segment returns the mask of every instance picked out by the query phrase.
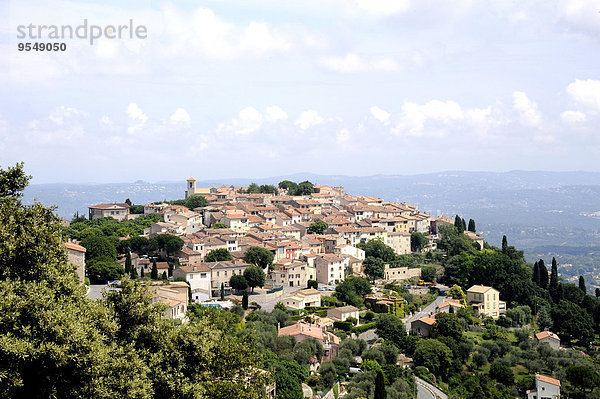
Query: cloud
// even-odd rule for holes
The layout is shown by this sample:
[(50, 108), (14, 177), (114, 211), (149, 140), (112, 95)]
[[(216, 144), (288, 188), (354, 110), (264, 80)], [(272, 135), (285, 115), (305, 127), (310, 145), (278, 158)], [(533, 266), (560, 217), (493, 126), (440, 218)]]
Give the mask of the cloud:
[(385, 125), (389, 124), (390, 117), (392, 115), (388, 112), (376, 106), (372, 106), (370, 109), (370, 112), (373, 117)]
[(281, 107), (277, 106), (270, 106), (266, 108), (266, 119), (272, 122), (280, 121), (289, 119), (287, 114)]
[(188, 124), (192, 121), (188, 113), (185, 109), (181, 108), (177, 108), (174, 113), (170, 116), (170, 121), (174, 123)]
[(341, 144), (344, 143), (348, 142), (350, 139), (350, 134), (348, 130), (349, 129), (344, 128), (340, 130), (336, 136), (336, 138), (337, 142)]
[(562, 112), (560, 115), (562, 121), (567, 124), (572, 125), (576, 125), (586, 121), (587, 117), (585, 116), (587, 115), (582, 112), (578, 111), (567, 110), (569, 111)]
[(520, 116), (520, 120), (523, 125), (527, 126), (536, 127), (540, 127), (542, 123), (542, 118), (537, 105), (535, 102), (529, 99), (525, 92), (520, 92), (518, 91), (513, 93), (513, 107), (519, 112)]
[(595, 112), (600, 111), (600, 81), (591, 79), (583, 80), (576, 79), (575, 82), (569, 84), (567, 88), (567, 92), (574, 101), (578, 104), (586, 107)]
[(352, 73), (373, 71), (388, 72), (395, 72), (399, 70), (398, 64), (392, 58), (370, 59), (364, 59), (357, 54), (349, 53), (344, 57), (323, 57), (318, 60), (318, 64), (330, 70), (342, 73)]
[(70, 107), (60, 106), (53, 111), (48, 117), (51, 121), (60, 126), (64, 124), (66, 120), (76, 117), (80, 116), (84, 117), (88, 115), (87, 112)]
[(316, 125), (321, 124), (325, 122), (324, 118), (319, 115), (317, 111), (313, 110), (306, 110), (301, 113), (299, 117), (294, 124), (300, 127), (300, 129), (305, 130)]
[(600, 30), (600, 26), (598, 23), (598, 2), (595, 0), (560, 0), (558, 6), (558, 10), (561, 17), (569, 26), (570, 30), (580, 31), (592, 34), (597, 34)]
[[(455, 101), (447, 101), (433, 100), (421, 105), (408, 101), (403, 104), (401, 117), (392, 132), (398, 134), (404, 134), (414, 136), (423, 136), (426, 132), (425, 125), (427, 121), (435, 121), (447, 126), (452, 122), (463, 120), (464, 114), (460, 106)], [(429, 133), (433, 133), (436, 135), (444, 135), (445, 131), (441, 130), (429, 129)]]
[(355, 0), (355, 4), (361, 9), (372, 15), (379, 17), (383, 17), (391, 15), (398, 14), (405, 12), (409, 9), (411, 4), (410, 0)]
[(137, 131), (141, 130), (144, 125), (147, 121), (148, 117), (136, 103), (130, 103), (127, 107), (127, 114), (129, 118), (130, 124), (128, 128), (128, 133), (134, 133)]
[(232, 131), (238, 135), (248, 135), (256, 131), (261, 127), (263, 120), (263, 116), (256, 108), (249, 106), (240, 111), (237, 118), (232, 119), (229, 123), (220, 123), (217, 129), (218, 132), (227, 131)]

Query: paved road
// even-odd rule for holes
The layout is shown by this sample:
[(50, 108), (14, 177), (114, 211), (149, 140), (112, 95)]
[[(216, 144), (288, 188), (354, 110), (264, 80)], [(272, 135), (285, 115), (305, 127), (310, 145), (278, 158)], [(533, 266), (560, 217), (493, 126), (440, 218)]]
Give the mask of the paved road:
[(104, 284), (105, 285), (90, 285), (88, 293), (88, 297), (92, 299), (100, 299), (102, 298), (103, 290), (108, 286)]
[(313, 397), (313, 393), (311, 387), (304, 383), (300, 384), (302, 385), (303, 397), (306, 398), (311, 398)]
[(410, 331), (410, 326), (411, 322), (422, 318), (429, 315), (429, 313), (435, 312), (435, 308), (442, 303), (445, 297), (439, 295), (432, 303), (420, 311), (409, 317), (405, 321), (405, 325), (407, 332)]
[(415, 376), (415, 381), (417, 385), (417, 399), (448, 399), (448, 396), (436, 387), (421, 379)]

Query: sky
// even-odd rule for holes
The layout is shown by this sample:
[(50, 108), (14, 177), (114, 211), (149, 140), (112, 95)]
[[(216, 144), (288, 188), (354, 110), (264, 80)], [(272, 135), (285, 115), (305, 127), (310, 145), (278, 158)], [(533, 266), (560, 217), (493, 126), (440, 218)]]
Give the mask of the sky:
[[(529, 170), (570, 171), (575, 170), (600, 171), (600, 6), (597, 1), (313, 0), (99, 1), (0, 0), (0, 168), (22, 160), (34, 183), (67, 182), (109, 182), (178, 180), (193, 176), (199, 179), (277, 176), (299, 172), (352, 175), (413, 174), (448, 170), (488, 171)], [(18, 26), (80, 26), (87, 18), (88, 24), (103, 27), (130, 24), (146, 28), (146, 37), (99, 38), (91, 45), (88, 39), (19, 38)], [(66, 43), (65, 52), (18, 51), (19, 43), (51, 42)]]

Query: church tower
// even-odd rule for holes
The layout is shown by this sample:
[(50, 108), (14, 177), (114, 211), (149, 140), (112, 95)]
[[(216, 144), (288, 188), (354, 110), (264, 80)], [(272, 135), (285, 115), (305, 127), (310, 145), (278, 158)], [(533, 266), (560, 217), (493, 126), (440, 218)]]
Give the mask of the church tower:
[(187, 185), (186, 186), (187, 188), (185, 194), (185, 198), (195, 195), (196, 191), (196, 179), (192, 177), (191, 177), (186, 180)]

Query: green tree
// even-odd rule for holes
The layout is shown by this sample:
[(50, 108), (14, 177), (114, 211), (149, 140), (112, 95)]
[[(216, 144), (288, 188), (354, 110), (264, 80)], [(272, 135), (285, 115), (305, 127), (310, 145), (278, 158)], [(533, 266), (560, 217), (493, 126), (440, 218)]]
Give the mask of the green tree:
[(538, 325), (541, 330), (548, 330), (552, 328), (553, 324), (552, 318), (550, 314), (550, 312), (546, 306), (542, 306), (538, 311), (537, 320), (536, 320)]
[(160, 234), (150, 239), (155, 241), (158, 248), (163, 250), (169, 255), (174, 253), (182, 249), (184, 243), (182, 239), (176, 236), (169, 234)]
[(504, 252), (508, 247), (508, 244), (506, 235), (503, 235), (501, 248)]
[(417, 343), (413, 357), (415, 365), (427, 367), (433, 374), (444, 377), (449, 372), (452, 364), (452, 352), (446, 345), (436, 339), (429, 339), (427, 340), (422, 340)]
[(227, 224), (218, 222), (212, 225), (211, 228), (218, 229), (222, 229), (229, 228), (229, 226)]
[(158, 271), (157, 264), (156, 260), (153, 260), (152, 263), (151, 274), (150, 276), (152, 280), (157, 280), (158, 278)]
[(111, 260), (102, 259), (98, 259), (86, 263), (86, 267), (88, 276), (95, 282), (100, 283), (106, 283), (107, 280), (115, 280), (120, 278), (124, 274), (124, 270), (122, 266), (116, 262)]
[(463, 219), (458, 215), (455, 216), (454, 225), (460, 234), (466, 230), (466, 227)]
[(573, 387), (581, 388), (584, 392), (589, 389), (590, 392), (600, 385), (600, 375), (595, 371), (591, 368), (587, 366), (571, 366), (567, 368), (566, 373), (567, 378)]
[(377, 336), (398, 346), (398, 347), (402, 347), (404, 341), (407, 336), (406, 330), (401, 318), (392, 314), (380, 314), (376, 321), (376, 332)]
[(538, 262), (536, 261), (533, 266), (532, 281), (538, 286), (540, 286), (540, 276), (539, 272), (540, 272), (538, 265)]
[(560, 291), (559, 287), (557, 267), (557, 262), (553, 256), (552, 262), (551, 273), (550, 277), (549, 290), (550, 295), (556, 304), (560, 299)]
[(427, 236), (423, 233), (417, 232), (412, 232), (411, 235), (411, 251), (414, 252), (419, 252), (427, 246), (428, 242)]
[(239, 274), (235, 275), (233, 275), (230, 279), (229, 286), (234, 289), (238, 291), (244, 290), (248, 288), (248, 283), (243, 275)]
[(443, 336), (452, 338), (456, 340), (460, 340), (462, 336), (462, 323), (458, 318), (456, 314), (446, 313), (441, 312), (441, 313), (436, 314), (436, 322), (432, 329), (432, 336), (437, 337)]
[(511, 368), (503, 363), (495, 362), (491, 364), (489, 372), (490, 377), (501, 383), (505, 385), (510, 386), (514, 384), (514, 374)]
[(206, 255), (205, 260), (205, 262), (229, 261), (233, 260), (233, 258), (230, 252), (225, 248), (220, 248), (212, 250)]
[(336, 286), (335, 290), (335, 294), (338, 299), (351, 305), (358, 307), (362, 306), (364, 302), (363, 297), (371, 292), (371, 288), (368, 280), (356, 277), (348, 277)]
[(460, 286), (456, 284), (455, 284), (447, 291), (447, 296), (452, 297), (450, 298), (456, 299), (461, 301), (461, 303), (465, 304), (466, 298), (466, 296), (464, 292)]
[(579, 289), (583, 291), (585, 295), (587, 292), (584, 278), (583, 276), (579, 276)]
[(426, 266), (421, 269), (421, 278), (425, 281), (432, 282), (436, 281), (436, 279), (437, 271), (435, 266)]
[(552, 318), (555, 331), (561, 338), (568, 341), (577, 340), (583, 345), (587, 345), (593, 338), (594, 334), (593, 321), (590, 315), (583, 309), (579, 306), (569, 301), (561, 300), (557, 305), (552, 308)]
[(539, 286), (543, 289), (547, 289), (549, 281), (548, 280), (548, 271), (543, 260), (541, 258), (539, 262), (538, 260), (538, 266), (539, 272), (538, 270), (539, 280)]
[(321, 234), (328, 228), (328, 225), (324, 222), (320, 220), (317, 221), (312, 223), (311, 223), (308, 230), (310, 233)]
[(384, 277), (384, 270), (385, 266), (383, 260), (371, 256), (366, 258), (363, 262), (364, 272), (370, 279), (374, 283), (376, 279)]
[(307, 288), (311, 288), (318, 289), (318, 281), (316, 280), (308, 280), (307, 283)]
[(288, 191), (288, 195), (293, 195), (291, 196), (299, 195), (298, 192), (298, 185), (294, 182), (288, 180), (284, 180), (278, 184), (279, 188), (284, 189)]
[(85, 238), (81, 241), (81, 245), (86, 248), (86, 260), (106, 260), (115, 261), (117, 253), (115, 246), (108, 237), (92, 235)]
[(168, 272), (164, 271), (163, 272), (161, 275), (161, 280), (167, 280), (168, 278), (167, 273)]
[(245, 253), (243, 258), (245, 262), (259, 267), (265, 269), (271, 267), (274, 259), (274, 255), (272, 252), (265, 248), (254, 246), (248, 248)]
[(314, 193), (314, 185), (309, 181), (304, 181), (298, 184), (298, 191), (296, 195), (309, 195)]
[(387, 397), (385, 385), (385, 380), (384, 375), (382, 370), (378, 370), (376, 375), (375, 384), (374, 399), (386, 399)]
[(468, 231), (474, 232), (475, 234), (476, 230), (475, 221), (473, 219), (469, 219), (468, 226)]
[(365, 257), (373, 257), (381, 259), (385, 263), (393, 262), (396, 258), (396, 255), (393, 249), (385, 244), (381, 239), (373, 239), (364, 244), (358, 244), (357, 246), (365, 251)]
[(225, 298), (225, 294), (224, 283), (221, 283), (220, 290), (220, 299), (223, 301)]
[(327, 361), (322, 363), (318, 370), (325, 387), (331, 387), (336, 381), (338, 377), (337, 369), (332, 361)]
[(252, 288), (253, 293), (256, 286), (260, 287), (264, 286), (265, 280), (265, 275), (264, 270), (260, 267), (256, 266), (252, 266), (245, 269), (243, 275), (247, 282), (249, 287)]
[(128, 251), (127, 253), (125, 263), (125, 273), (130, 274), (132, 269), (132, 262), (131, 255)]
[(249, 309), (248, 308), (248, 293), (246, 292), (244, 292), (242, 298), (242, 308), (245, 310)]
[(205, 207), (209, 204), (205, 197), (201, 196), (193, 195), (185, 199), (183, 205), (190, 209)]

